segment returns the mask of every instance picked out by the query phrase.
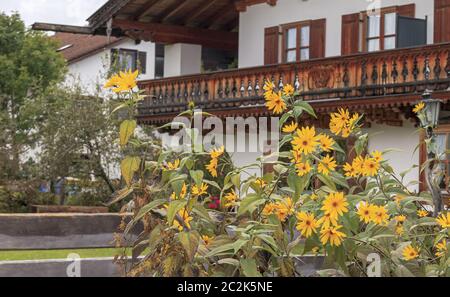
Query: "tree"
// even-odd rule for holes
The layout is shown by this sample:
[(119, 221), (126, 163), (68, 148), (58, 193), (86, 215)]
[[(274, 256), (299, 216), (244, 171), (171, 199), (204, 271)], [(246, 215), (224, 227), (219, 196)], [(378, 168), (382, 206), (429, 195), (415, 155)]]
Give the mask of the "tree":
[(111, 178), (114, 174), (114, 168), (118, 162), (119, 154), (117, 126), (117, 119), (109, 115), (114, 104), (97, 96), (86, 96), (78, 86), (71, 88), (56, 88), (47, 94), (48, 103), (46, 121), (41, 125), (40, 132), (41, 139), (40, 144), (41, 150), (39, 164), (41, 178), (53, 181), (67, 177), (77, 178), (84, 181), (95, 180), (101, 181), (105, 187), (98, 187), (102, 189), (107, 188), (106, 193), (99, 193), (99, 195), (107, 197), (116, 190)]
[(45, 93), (53, 86), (62, 81), (65, 73), (65, 61), (61, 54), (57, 52), (57, 44), (44, 34), (26, 29), (23, 22), (17, 13), (10, 16), (0, 12), (0, 171), (8, 177), (18, 177), (21, 169), (20, 159), (29, 147), (34, 145), (38, 136), (38, 126), (46, 114), (42, 112), (46, 107)]

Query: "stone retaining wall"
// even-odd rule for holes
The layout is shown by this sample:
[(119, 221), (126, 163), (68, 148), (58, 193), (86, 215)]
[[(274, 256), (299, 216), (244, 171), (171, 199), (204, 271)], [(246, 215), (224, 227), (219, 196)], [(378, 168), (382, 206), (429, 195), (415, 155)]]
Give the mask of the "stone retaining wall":
[[(0, 250), (29, 250), (52, 249), (96, 248), (113, 247), (113, 236), (117, 229), (124, 215), (116, 214), (0, 214)], [(138, 234), (140, 228), (136, 228), (135, 233)]]

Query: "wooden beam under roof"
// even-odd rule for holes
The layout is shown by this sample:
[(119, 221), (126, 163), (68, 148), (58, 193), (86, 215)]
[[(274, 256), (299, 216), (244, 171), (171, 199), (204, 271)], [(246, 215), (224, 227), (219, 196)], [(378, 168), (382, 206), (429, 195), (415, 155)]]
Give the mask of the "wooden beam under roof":
[(224, 18), (224, 14), (225, 15), (231, 10), (233, 10), (234, 12), (235, 8), (234, 3), (231, 3), (226, 5), (221, 9), (219, 10), (203, 22), (202, 22), (200, 26), (204, 28), (208, 28), (212, 26), (215, 23)]
[(172, 25), (169, 25), (157, 23), (150, 23), (115, 19), (113, 22), (113, 27), (119, 28), (129, 36), (133, 38), (148, 41), (164, 43), (184, 43), (197, 44), (209, 47), (223, 49), (236, 50), (238, 47), (238, 34), (234, 32), (211, 30)]
[(212, 7), (222, 0), (210, 0), (208, 4), (205, 5), (201, 8), (196, 11), (196, 12), (191, 14), (184, 22), (185, 25), (196, 19), (197, 17), (201, 15), (207, 11)]
[(82, 34), (86, 34), (88, 35), (93, 34), (93, 29), (90, 27), (81, 26), (63, 25), (60, 24), (42, 23), (37, 22), (32, 25), (32, 30), (47, 31), (60, 32), (67, 33)]
[(178, 2), (169, 7), (165, 10), (163, 12), (161, 15), (160, 19), (159, 17), (160, 22), (164, 22), (168, 20), (168, 19), (182, 10), (185, 6), (185, 5), (189, 3), (189, 1), (185, 0), (178, 0)]
[(154, 6), (160, 0), (148, 0), (143, 6), (139, 8), (133, 16), (132, 19), (137, 21), (148, 14)]

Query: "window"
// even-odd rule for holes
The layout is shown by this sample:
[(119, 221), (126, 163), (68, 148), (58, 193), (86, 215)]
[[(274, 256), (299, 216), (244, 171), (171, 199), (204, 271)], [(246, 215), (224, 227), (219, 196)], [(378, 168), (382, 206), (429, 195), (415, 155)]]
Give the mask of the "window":
[(164, 66), (165, 52), (165, 48), (164, 44), (156, 44), (155, 47), (155, 52), (156, 50), (155, 57), (155, 78), (163, 78), (164, 76)]
[(283, 37), (284, 41), (283, 60), (285, 62), (291, 62), (309, 60), (310, 58), (310, 28), (311, 30), (310, 22), (302, 22), (300, 23), (291, 24), (283, 26)]
[(136, 50), (126, 49), (112, 49), (111, 52), (112, 57), (111, 62), (111, 66), (114, 70), (127, 71), (129, 70), (134, 71), (138, 70), (142, 74), (146, 74), (146, 63), (147, 65), (146, 56), (146, 52), (140, 52)]
[(366, 48), (368, 52), (383, 50), (394, 49), (396, 46), (396, 38), (397, 14), (395, 9), (385, 9), (383, 12), (383, 10), (378, 14), (371, 14), (367, 15), (366, 24), (367, 24), (366, 33)]

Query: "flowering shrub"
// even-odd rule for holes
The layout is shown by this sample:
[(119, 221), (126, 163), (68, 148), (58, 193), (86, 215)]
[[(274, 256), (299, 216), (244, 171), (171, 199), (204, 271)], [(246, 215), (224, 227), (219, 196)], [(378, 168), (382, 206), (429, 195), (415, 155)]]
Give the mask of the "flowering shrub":
[[(133, 245), (133, 256), (144, 255), (129, 271), (128, 275), (177, 276), (301, 276), (302, 257), (324, 257), (322, 268), (316, 275), (369, 276), (368, 267), (374, 254), (379, 258), (380, 276), (450, 276), (447, 239), (450, 233), (450, 213), (442, 213), (438, 219), (432, 218), (423, 205), (433, 203), (428, 193), (414, 194), (404, 185), (402, 175), (397, 176), (384, 158), (382, 151), (367, 152), (368, 135), (361, 130), (363, 116), (343, 109), (331, 114), (330, 133), (320, 132), (313, 126), (304, 126), (301, 120), (303, 115), (315, 116), (313, 108), (305, 102), (297, 99), (298, 94), (290, 84), (279, 90), (269, 81), (264, 86), (267, 108), (275, 114), (282, 114), (280, 124), (283, 136), (280, 142), (280, 151), (259, 159), (251, 166), (261, 169), (270, 157), (276, 156), (278, 161), (273, 161), (273, 171), (260, 177), (244, 175), (248, 168), (235, 168), (223, 147), (217, 147), (209, 152), (189, 152), (177, 153), (140, 139), (135, 134), (134, 109), (143, 96), (134, 90), (137, 73), (115, 75), (107, 85), (115, 90), (123, 100), (117, 109), (126, 108), (131, 118), (124, 121), (120, 129), (120, 141), (126, 153), (128, 146), (146, 147), (158, 152), (158, 159), (149, 159), (145, 153), (127, 156), (121, 163), (122, 173), (127, 186), (116, 195), (114, 202), (133, 194), (135, 209), (132, 221), (123, 226), (125, 236), (140, 221), (145, 229)], [(197, 111), (191, 106), (180, 115), (192, 118)], [(350, 150), (346, 144), (350, 136), (357, 140)], [(208, 161), (206, 165), (200, 161), (206, 157)], [(349, 161), (350, 153), (357, 156)]]

